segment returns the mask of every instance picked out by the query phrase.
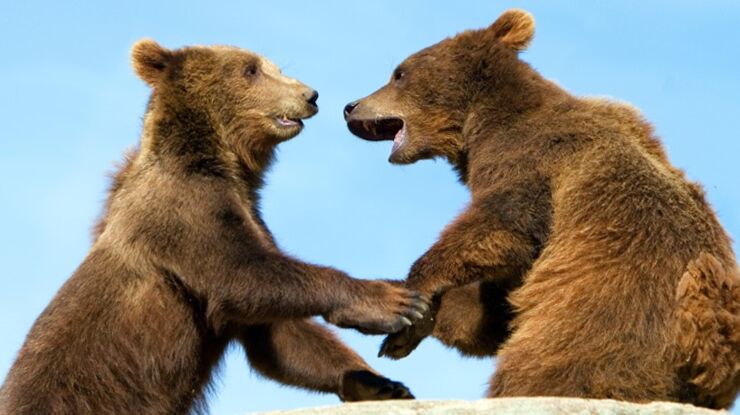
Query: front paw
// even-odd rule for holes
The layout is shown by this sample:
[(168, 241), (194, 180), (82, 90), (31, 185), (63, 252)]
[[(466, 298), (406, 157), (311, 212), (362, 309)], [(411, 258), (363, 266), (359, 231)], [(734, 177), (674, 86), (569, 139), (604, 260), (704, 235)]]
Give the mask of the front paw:
[(369, 400), (410, 399), (414, 399), (414, 397), (406, 386), (399, 382), (394, 381), (365, 370), (351, 371), (344, 374), (341, 381), (339, 396), (342, 401), (347, 402)]
[(427, 312), (424, 316), (413, 325), (404, 328), (398, 332), (389, 335), (384, 339), (377, 357), (384, 356), (396, 360), (403, 358), (409, 355), (412, 351), (416, 349), (423, 339), (432, 334), (434, 327), (434, 312)]
[(356, 329), (366, 334), (383, 334), (394, 333), (410, 326), (423, 317), (431, 309), (427, 298), (418, 293), (380, 281), (365, 281), (362, 286), (363, 288), (351, 304), (337, 309), (323, 316), (328, 322), (340, 327)]

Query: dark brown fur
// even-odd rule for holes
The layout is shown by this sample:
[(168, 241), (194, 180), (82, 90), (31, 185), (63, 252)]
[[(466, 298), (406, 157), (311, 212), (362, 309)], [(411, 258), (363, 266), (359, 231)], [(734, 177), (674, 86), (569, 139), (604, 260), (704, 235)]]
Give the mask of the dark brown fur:
[[(412, 55), (397, 68), (387, 86), (344, 109), (350, 131), (371, 140), (396, 138), (390, 160), (395, 163), (411, 163), (422, 158), (443, 157), (450, 161), (472, 193), (471, 205), (443, 231), (438, 241), (411, 268), (406, 285), (437, 298), (438, 309), (417, 324), (387, 338), (380, 352), (395, 359), (406, 355), (427, 335), (433, 334), (447, 344), (474, 355), (497, 353), (499, 363), (488, 393), (489, 397), (547, 395), (621, 399), (634, 401), (673, 400), (715, 408), (731, 406), (740, 385), (740, 275), (730, 242), (698, 185), (687, 180), (682, 172), (671, 165), (649, 124), (630, 106), (605, 100), (576, 98), (544, 78), (517, 57), (533, 36), (534, 22), (528, 12), (508, 10), (488, 29), (465, 32)], [(483, 286), (497, 283), (498, 295), (485, 294)]]
[(282, 126), (276, 118), (308, 118), (316, 112), (310, 88), (279, 73), (271, 62), (247, 51), (224, 47), (196, 47), (170, 51), (147, 39), (134, 45), (133, 62), (138, 74), (153, 87), (139, 152), (131, 153), (114, 179), (105, 214), (95, 230), (95, 240), (87, 257), (34, 324), (0, 392), (0, 414), (73, 414), (77, 413), (166, 414), (204, 410), (203, 393), (229, 341), (239, 340), (255, 370), (277, 381), (317, 391), (336, 393), (344, 400), (407, 398), (412, 396), (404, 386), (380, 376), (328, 330), (307, 318), (319, 315), (336, 324), (375, 333), (395, 332), (428, 308), (413, 292), (381, 282), (357, 280), (336, 269), (303, 263), (280, 252), (260, 216), (258, 192), (275, 145), (299, 133), (302, 125)]

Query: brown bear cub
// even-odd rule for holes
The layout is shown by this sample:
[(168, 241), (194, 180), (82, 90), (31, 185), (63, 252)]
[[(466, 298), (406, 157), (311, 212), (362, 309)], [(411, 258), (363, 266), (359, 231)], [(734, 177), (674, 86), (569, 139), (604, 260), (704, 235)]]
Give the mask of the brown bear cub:
[(300, 133), (304, 119), (315, 115), (317, 92), (283, 74), (268, 60), (250, 52), (230, 47), (191, 47), (170, 51), (147, 39), (133, 46), (133, 64), (137, 74), (154, 89), (146, 113), (140, 147), (115, 177), (104, 216), (88, 256), (34, 324), (0, 392), (0, 414), (74, 414), (78, 413), (167, 414), (205, 410), (204, 390), (229, 341), (239, 340), (255, 370), (282, 383), (335, 394), (346, 401), (413, 397), (403, 385), (380, 376), (329, 331), (308, 318), (320, 315), (333, 324), (372, 333), (392, 333), (411, 323), (429, 308), (418, 294), (383, 282), (354, 279), (335, 269), (303, 263), (280, 252), (259, 214), (259, 190), (276, 145)]
[(352, 133), (369, 140), (394, 140), (390, 161), (401, 165), (436, 156), (448, 159), (472, 194), (471, 204), (441, 235), (438, 241), (412, 265), (406, 285), (436, 299), (428, 318), (387, 338), (380, 353), (396, 359), (408, 355), (427, 334), (470, 354), (497, 354), (499, 367), (490, 384), (489, 397), (546, 395), (620, 399), (634, 401), (670, 400), (717, 408), (731, 406), (740, 385), (740, 274), (728, 237), (707, 202), (702, 189), (671, 164), (650, 125), (630, 106), (605, 100), (576, 98), (545, 78), (517, 57), (533, 38), (534, 20), (526, 11), (509, 10), (487, 29), (464, 32), (412, 55), (395, 69), (388, 84), (369, 96), (345, 107), (345, 117)]

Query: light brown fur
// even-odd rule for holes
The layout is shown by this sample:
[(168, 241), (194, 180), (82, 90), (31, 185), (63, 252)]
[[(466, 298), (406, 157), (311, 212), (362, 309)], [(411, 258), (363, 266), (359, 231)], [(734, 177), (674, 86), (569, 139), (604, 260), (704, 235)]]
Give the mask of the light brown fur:
[[(395, 139), (390, 161), (402, 164), (436, 156), (448, 159), (472, 194), (470, 206), (444, 230), (436, 243), (411, 266), (406, 285), (436, 298), (433, 311), (413, 326), (386, 338), (380, 353), (396, 359), (407, 355), (429, 334), (472, 355), (497, 353), (499, 366), (488, 391), (489, 397), (546, 395), (620, 399), (635, 401), (670, 400), (717, 408), (730, 406), (740, 386), (740, 275), (730, 241), (705, 198), (700, 186), (687, 180), (683, 172), (672, 166), (648, 122), (630, 106), (608, 100), (576, 98), (543, 77), (517, 57), (533, 36), (534, 22), (529, 13), (510, 9), (487, 29), (464, 32), (410, 56), (395, 70), (388, 84), (369, 96), (346, 106), (345, 115), (351, 132), (370, 140)], [(497, 284), (498, 296), (482, 288), (489, 283)]]
[(392, 333), (416, 319), (427, 307), (419, 295), (384, 282), (357, 280), (334, 268), (307, 264), (282, 253), (259, 215), (259, 190), (277, 144), (300, 133), (302, 121), (317, 112), (315, 91), (283, 74), (268, 60), (250, 52), (230, 47), (195, 47), (170, 51), (147, 39), (133, 46), (133, 68), (154, 89), (144, 122), (140, 151), (131, 153), (114, 178), (104, 215), (95, 230), (95, 240), (88, 255), (34, 324), (0, 391), (0, 414), (169, 414), (204, 410), (203, 396), (215, 367), (229, 342), (240, 341), (256, 371), (280, 382), (321, 392), (335, 393), (344, 400), (411, 398), (410, 392), (402, 385), (379, 375), (329, 331), (308, 318), (319, 315), (335, 324), (372, 333)]

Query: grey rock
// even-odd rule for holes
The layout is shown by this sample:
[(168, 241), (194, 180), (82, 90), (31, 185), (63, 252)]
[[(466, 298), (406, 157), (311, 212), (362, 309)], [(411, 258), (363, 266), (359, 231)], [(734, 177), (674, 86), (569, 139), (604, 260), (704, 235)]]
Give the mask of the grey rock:
[(263, 413), (260, 415), (480, 415), (485, 414), (508, 415), (559, 415), (563, 414), (586, 415), (680, 415), (697, 414), (712, 415), (727, 414), (727, 411), (714, 411), (693, 406), (666, 402), (657, 402), (641, 404), (611, 400), (605, 400), (566, 398), (540, 397), (536, 398), (510, 398), (486, 399), (474, 401), (452, 400), (406, 400), (351, 403), (334, 406), (320, 407)]

